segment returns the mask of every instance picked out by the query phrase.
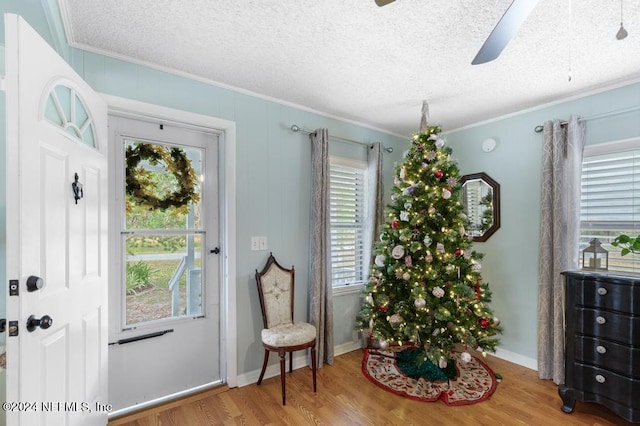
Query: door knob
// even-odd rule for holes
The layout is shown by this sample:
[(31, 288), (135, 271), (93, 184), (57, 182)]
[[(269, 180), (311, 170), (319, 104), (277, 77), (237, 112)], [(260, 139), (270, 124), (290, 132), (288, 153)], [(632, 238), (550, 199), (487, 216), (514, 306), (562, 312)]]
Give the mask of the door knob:
[(29, 292), (33, 292), (39, 290), (43, 288), (45, 284), (42, 278), (35, 276), (29, 276), (27, 279), (27, 289)]
[(52, 318), (48, 315), (44, 315), (43, 317), (39, 319), (34, 316), (36, 315), (31, 315), (27, 321), (27, 331), (32, 332), (38, 327), (43, 329), (47, 329), (51, 326), (53, 322)]

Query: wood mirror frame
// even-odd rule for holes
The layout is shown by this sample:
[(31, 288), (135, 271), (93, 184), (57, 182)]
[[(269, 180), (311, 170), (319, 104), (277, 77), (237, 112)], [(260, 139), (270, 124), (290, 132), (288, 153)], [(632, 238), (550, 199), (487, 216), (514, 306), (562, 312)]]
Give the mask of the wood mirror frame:
[[(471, 235), (474, 242), (484, 242), (500, 228), (500, 185), (493, 179), (485, 173), (481, 172), (462, 176), (460, 182), (462, 187), (461, 194), (461, 201), (464, 206), (469, 222), (469, 229), (466, 231)], [(469, 186), (473, 184), (476, 186), (474, 193), (469, 192)], [(489, 225), (489, 218), (491, 222)]]

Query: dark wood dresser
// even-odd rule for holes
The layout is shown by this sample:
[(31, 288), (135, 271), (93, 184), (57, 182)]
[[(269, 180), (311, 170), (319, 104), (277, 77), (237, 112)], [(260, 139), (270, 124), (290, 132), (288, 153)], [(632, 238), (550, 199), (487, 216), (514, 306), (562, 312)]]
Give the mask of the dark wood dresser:
[(563, 401), (562, 411), (569, 413), (573, 411), (576, 400), (599, 403), (607, 407), (620, 416), (630, 422), (640, 422), (640, 276), (582, 271), (562, 272), (566, 279), (566, 301), (565, 318), (566, 324), (565, 383), (559, 387), (559, 394)]

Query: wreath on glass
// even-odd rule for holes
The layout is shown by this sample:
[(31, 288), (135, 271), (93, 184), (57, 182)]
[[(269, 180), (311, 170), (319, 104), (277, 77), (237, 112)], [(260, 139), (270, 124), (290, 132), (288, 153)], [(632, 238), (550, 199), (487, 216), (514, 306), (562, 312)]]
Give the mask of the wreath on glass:
[[(128, 209), (130, 200), (138, 205), (147, 207), (152, 210), (174, 208), (185, 213), (189, 203), (197, 203), (201, 197), (195, 192), (198, 182), (198, 178), (184, 150), (176, 147), (171, 148), (143, 143), (139, 143), (135, 145), (131, 145), (126, 148), (126, 193), (128, 197)], [(139, 167), (140, 162), (145, 160), (153, 166), (164, 163), (169, 173), (173, 175), (177, 182), (177, 189), (158, 197), (158, 191), (152, 177), (153, 173), (143, 167)]]

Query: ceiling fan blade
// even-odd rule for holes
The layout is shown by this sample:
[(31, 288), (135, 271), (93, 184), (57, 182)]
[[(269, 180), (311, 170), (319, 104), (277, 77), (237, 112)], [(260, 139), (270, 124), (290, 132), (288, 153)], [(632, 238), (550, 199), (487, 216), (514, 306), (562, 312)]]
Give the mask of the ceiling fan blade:
[(396, 0), (375, 0), (376, 5), (380, 7), (384, 6), (395, 1)]
[(540, 0), (513, 0), (513, 1), (487, 39), (473, 60), (472, 65), (482, 64), (496, 59), (511, 39), (516, 33), (521, 25)]

